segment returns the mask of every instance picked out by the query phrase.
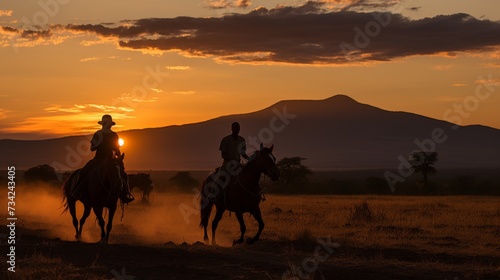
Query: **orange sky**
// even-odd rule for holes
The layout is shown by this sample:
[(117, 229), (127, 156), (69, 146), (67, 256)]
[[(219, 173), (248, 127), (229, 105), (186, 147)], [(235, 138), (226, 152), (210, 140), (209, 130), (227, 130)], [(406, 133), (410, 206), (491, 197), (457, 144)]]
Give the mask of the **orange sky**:
[[(0, 5), (0, 55), (2, 59), (0, 70), (0, 138), (37, 139), (88, 133), (100, 128), (97, 122), (104, 113), (112, 114), (117, 123), (116, 130), (124, 130), (196, 122), (223, 115), (256, 111), (284, 99), (323, 99), (336, 94), (346, 94), (359, 101), (389, 110), (412, 112), (439, 119), (460, 115), (463, 124), (482, 124), (500, 129), (499, 106), (500, 78), (499, 17), (500, 3), (496, 1), (416, 1), (319, 1), (307, 4), (303, 1), (194, 1), (187, 2), (151, 0), (146, 5), (128, 1), (101, 1), (51, 0), (45, 7), (36, 2), (3, 1)], [(389, 26), (380, 28), (365, 47), (357, 45), (362, 53), (347, 60), (338, 43), (342, 41), (355, 46), (356, 28), (364, 29), (373, 22), (373, 16), (364, 12), (393, 12)], [(380, 4), (376, 6), (360, 5), (360, 2)], [(295, 17), (293, 22), (286, 22), (290, 16)], [(228, 13), (237, 13), (241, 15), (230, 17)], [(133, 35), (134, 29), (145, 29)], [(464, 105), (463, 113), (456, 110)], [(399, 27), (405, 33), (396, 33)], [(189, 20), (177, 16), (190, 16)], [(451, 26), (442, 28), (444, 22)], [(334, 25), (340, 19), (340, 26)]]

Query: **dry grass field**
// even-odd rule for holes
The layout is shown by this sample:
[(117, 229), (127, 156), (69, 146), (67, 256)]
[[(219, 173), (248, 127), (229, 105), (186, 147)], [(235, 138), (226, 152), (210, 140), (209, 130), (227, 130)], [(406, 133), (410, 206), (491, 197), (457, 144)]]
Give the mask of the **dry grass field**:
[[(27, 191), (18, 188), (17, 201), (18, 213), (16, 253), (16, 273), (6, 272), (5, 265), (0, 275), (2, 279), (280, 279), (500, 279), (500, 197), (467, 197), (335, 196), (289, 196), (267, 195), (267, 200), (261, 204), (264, 219), (266, 226), (259, 242), (253, 245), (232, 245), (232, 241), (239, 236), (239, 227), (234, 214), (226, 213), (217, 230), (219, 247), (202, 245), (202, 230), (198, 227), (199, 215), (195, 212), (196, 194), (152, 193), (150, 204), (133, 203), (125, 208), (124, 219), (120, 221), (121, 212), (117, 211), (109, 245), (95, 244), (99, 238), (99, 230), (92, 213), (84, 229), (84, 242), (75, 242), (69, 213), (61, 214), (61, 197), (51, 189), (39, 188)], [(246, 213), (247, 231), (246, 236), (254, 236), (258, 224)], [(3, 240), (0, 246), (3, 265), (8, 248)]]

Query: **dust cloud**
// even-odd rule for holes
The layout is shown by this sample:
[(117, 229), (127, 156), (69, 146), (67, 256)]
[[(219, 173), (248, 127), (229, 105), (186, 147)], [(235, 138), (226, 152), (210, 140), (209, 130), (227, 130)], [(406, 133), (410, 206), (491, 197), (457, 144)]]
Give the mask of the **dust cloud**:
[[(123, 219), (121, 219), (122, 213), (119, 204), (113, 220), (113, 227), (110, 234), (109, 243), (143, 244), (152, 245), (172, 242), (176, 244), (186, 243), (190, 244), (203, 240), (203, 231), (199, 226), (199, 203), (197, 194), (161, 193), (151, 193), (149, 203), (142, 203), (140, 192), (134, 192), (135, 201), (124, 207)], [(16, 190), (16, 206), (17, 226), (25, 228), (35, 230), (44, 236), (69, 241), (75, 241), (75, 232), (69, 212), (64, 212), (62, 193), (57, 187), (39, 184), (37, 185), (17, 185)], [(239, 227), (234, 216), (230, 218), (226, 215), (219, 225), (217, 232), (217, 243), (222, 246), (230, 246), (239, 233)], [(82, 235), (83, 241), (89, 243), (98, 242), (100, 238), (100, 231), (95, 214), (92, 212), (84, 225)], [(79, 220), (83, 212), (83, 205), (77, 201), (77, 217)], [(7, 199), (2, 195), (0, 199), (3, 205), (7, 205)], [(108, 218), (108, 211), (104, 210), (104, 217), (107, 224)], [(209, 238), (211, 228), (209, 225)]]

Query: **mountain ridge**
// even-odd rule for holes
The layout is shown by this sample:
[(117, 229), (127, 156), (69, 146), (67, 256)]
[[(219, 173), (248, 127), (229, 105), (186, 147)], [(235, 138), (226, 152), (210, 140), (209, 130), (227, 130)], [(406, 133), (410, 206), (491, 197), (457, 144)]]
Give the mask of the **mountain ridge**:
[[(220, 139), (224, 136), (230, 134), (230, 124), (234, 121), (240, 122), (242, 128), (240, 134), (246, 138), (249, 152), (256, 150), (261, 141), (268, 145), (275, 144), (275, 153), (278, 158), (296, 156), (308, 158), (306, 162), (312, 169), (361, 168), (398, 168), (400, 155), (407, 157), (409, 153), (417, 149), (416, 142), (431, 139), (434, 129), (441, 129), (448, 139), (443, 143), (434, 143), (436, 149), (440, 154), (440, 167), (449, 168), (491, 168), (500, 166), (500, 150), (495, 143), (500, 143), (500, 130), (486, 126), (477, 125), (463, 126), (453, 130), (454, 124), (409, 112), (385, 110), (368, 104), (361, 103), (345, 95), (336, 95), (322, 100), (283, 100), (265, 108), (254, 112), (222, 116), (196, 123), (120, 131), (119, 135), (127, 141), (122, 151), (126, 153), (127, 168), (136, 170), (159, 169), (211, 169), (219, 165), (221, 161), (218, 149)], [(45, 163), (58, 165), (62, 169), (73, 169), (81, 166), (94, 155), (86, 150), (90, 135), (81, 135), (39, 140), (0, 140), (0, 164), (18, 164), (20, 168), (26, 168)]]

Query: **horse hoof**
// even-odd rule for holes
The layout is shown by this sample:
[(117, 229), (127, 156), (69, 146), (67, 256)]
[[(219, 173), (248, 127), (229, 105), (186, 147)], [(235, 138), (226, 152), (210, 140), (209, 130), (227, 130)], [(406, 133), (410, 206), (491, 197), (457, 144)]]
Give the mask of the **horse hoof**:
[(98, 242), (101, 244), (108, 244), (108, 239), (102, 239)]
[(204, 241), (206, 245), (207, 245), (211, 244), (209, 243), (209, 239), (208, 238), (204, 238)]
[(75, 235), (76, 240), (78, 241), (82, 241), (81, 235), (77, 234), (78, 235)]
[(246, 241), (246, 243), (250, 245), (254, 244), (256, 240), (252, 238), (248, 238)]
[(241, 239), (235, 240), (233, 241), (233, 245), (235, 245), (244, 243), (244, 239), (243, 238), (239, 238)]

